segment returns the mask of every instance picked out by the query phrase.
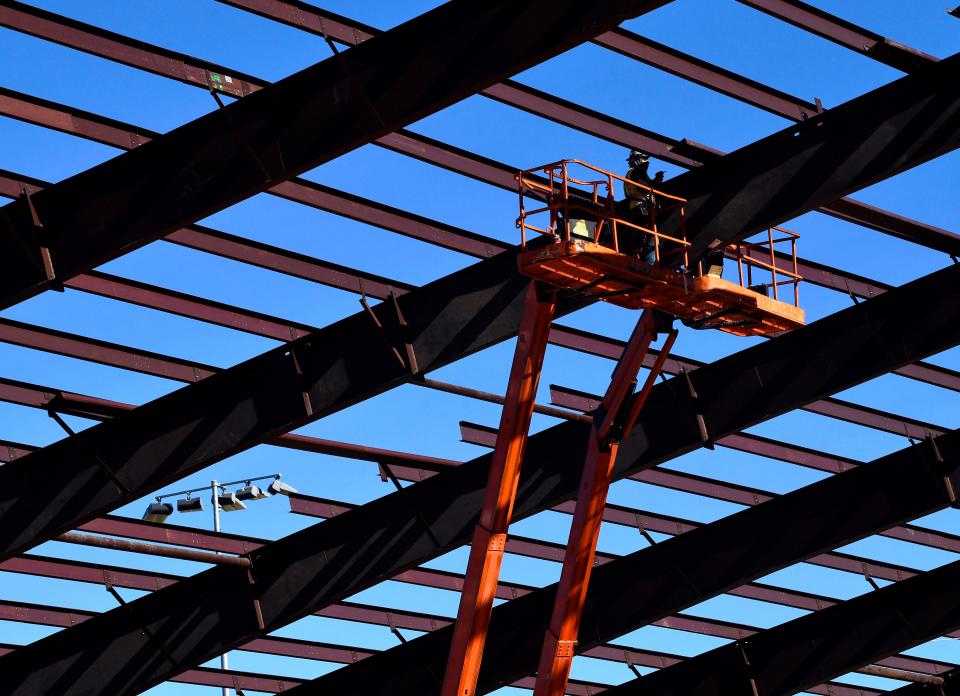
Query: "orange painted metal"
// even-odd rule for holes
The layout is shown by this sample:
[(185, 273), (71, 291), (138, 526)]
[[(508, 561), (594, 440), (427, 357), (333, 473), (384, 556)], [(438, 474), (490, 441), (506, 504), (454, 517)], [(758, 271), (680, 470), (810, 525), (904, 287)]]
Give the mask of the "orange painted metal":
[(506, 536), (511, 519), (519, 477), (519, 472), (531, 420), (550, 327), (555, 311), (555, 298), (554, 294), (545, 295), (531, 282), (526, 298), (498, 433), (479, 522), (475, 529), (448, 662), (441, 692), (442, 696), (474, 696), (503, 556)]
[(644, 311), (613, 374), (610, 385), (597, 412), (589, 443), (553, 611), (542, 649), (533, 696), (561, 696), (565, 694), (575, 649), (583, 607), (595, 558), (596, 548), (613, 467), (617, 456), (619, 439), (626, 436), (634, 424), (674, 342), (677, 332), (671, 331), (643, 386), (624, 413), (625, 402), (650, 344), (656, 338), (651, 311)]
[[(576, 160), (564, 160), (517, 174), (520, 212), (517, 222), (523, 244), (517, 261), (521, 272), (548, 285), (632, 309), (655, 308), (679, 318), (694, 328), (713, 328), (740, 336), (772, 335), (804, 326), (805, 316), (799, 305), (799, 276), (796, 258), (796, 233), (780, 228), (767, 229), (760, 240), (736, 242), (724, 251), (737, 261), (738, 284), (704, 272), (702, 260), (690, 264), (685, 228), (685, 200)], [(775, 246), (789, 244), (793, 271), (777, 265)], [(666, 235), (656, 221), (668, 213), (675, 213), (678, 224), (674, 235)], [(529, 245), (527, 232), (551, 238), (552, 243)], [(780, 288), (793, 284), (793, 302), (781, 301)], [(626, 201), (617, 201), (616, 185), (630, 193)], [(640, 203), (632, 212), (624, 208), (627, 201)], [(527, 198), (535, 199), (534, 207), (527, 207)], [(645, 256), (652, 249), (653, 260)]]

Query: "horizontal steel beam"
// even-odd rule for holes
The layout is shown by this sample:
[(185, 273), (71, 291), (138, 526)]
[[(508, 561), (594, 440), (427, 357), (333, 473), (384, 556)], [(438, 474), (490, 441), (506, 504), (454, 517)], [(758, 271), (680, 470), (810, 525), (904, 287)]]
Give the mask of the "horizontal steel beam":
[[(856, 669), (868, 662), (935, 638), (960, 626), (960, 605), (957, 601), (957, 586), (960, 581), (960, 562), (954, 562), (921, 575), (868, 593), (821, 612), (802, 617), (767, 630), (749, 639), (707, 652), (678, 665), (608, 690), (610, 696), (687, 694), (694, 693), (710, 696), (751, 696), (757, 693), (786, 694), (804, 690), (807, 685), (815, 684)], [(915, 687), (907, 693), (920, 693), (924, 687)]]
[[(194, 530), (107, 516), (81, 525), (80, 530), (222, 551), (228, 553), (247, 554), (263, 542), (237, 536), (231, 540)], [(653, 469), (632, 474), (629, 478), (657, 485), (665, 485), (691, 493), (709, 495), (741, 504), (756, 504), (772, 498), (768, 493), (711, 481), (681, 473)], [(609, 523), (674, 535), (684, 533), (701, 526), (689, 520), (608, 504), (603, 517)], [(809, 609), (832, 605), (836, 601), (828, 597), (785, 590), (755, 582), (736, 589), (731, 592), (744, 597), (783, 604), (796, 608)], [(858, 574), (865, 568), (877, 578), (896, 580), (915, 574), (912, 569), (844, 554), (825, 554), (809, 562)], [(338, 501), (314, 499), (301, 493), (290, 496), (292, 512), (330, 518), (354, 508)], [(901, 527), (888, 531), (888, 535), (947, 550), (960, 549), (960, 541), (950, 535), (926, 529)], [(561, 560), (562, 546), (514, 536), (508, 543), (508, 552), (546, 560)], [(401, 581), (459, 591), (462, 582), (456, 574), (438, 574), (433, 571), (417, 570), (395, 577)], [(433, 475), (433, 471), (392, 462), (392, 471), (398, 478), (416, 482)], [(689, 628), (714, 635), (716, 627), (709, 622), (692, 623), (689, 617), (673, 617), (670, 621), (684, 621)], [(530, 589), (505, 582), (499, 592), (500, 597), (509, 598), (526, 594)], [(0, 397), (26, 405), (24, 397), (12, 394), (8, 383), (0, 382)], [(38, 400), (55, 390), (18, 383), (16, 388), (34, 392)], [(92, 397), (71, 394), (66, 401), (89, 404), (95, 401)], [(554, 506), (556, 512), (572, 514), (572, 502)], [(729, 630), (721, 629), (720, 636), (730, 637)], [(418, 455), (402, 455), (414, 461)], [(605, 561), (614, 557), (600, 555)], [(111, 417), (114, 413), (103, 413), (104, 417)]]
[[(238, 535), (212, 532), (174, 525), (154, 523), (114, 516), (108, 516), (82, 526), (83, 531), (226, 553), (247, 554), (268, 542)], [(149, 590), (176, 577), (167, 575), (161, 582), (156, 576), (140, 571), (127, 571), (118, 576), (119, 569), (31, 557), (6, 567), (0, 565), (0, 570), (40, 573), (48, 576), (91, 582), (99, 582), (109, 576), (115, 584)], [(446, 617), (408, 615), (391, 610), (379, 610), (343, 602), (321, 611), (317, 615), (389, 625), (391, 621), (398, 626), (420, 630), (435, 630), (451, 623)], [(757, 629), (749, 626), (734, 625), (680, 614), (658, 620), (653, 624), (678, 630), (689, 630), (723, 638), (738, 639), (753, 635)], [(0, 619), (27, 621), (49, 625), (72, 625), (92, 615), (69, 610), (56, 611), (51, 608), (5, 608), (0, 601)], [(678, 662), (677, 656), (647, 653), (615, 645), (601, 645), (584, 653), (590, 657), (623, 662), (628, 655), (638, 665), (661, 667)], [(346, 512), (354, 507), (335, 501), (324, 501), (299, 494), (290, 497), (291, 511), (327, 518)], [(563, 546), (520, 537), (511, 537), (506, 551), (536, 558), (558, 561), (562, 558)], [(885, 664), (892, 668), (931, 672), (944, 671), (952, 666), (928, 663), (907, 657), (890, 658)], [(878, 578), (895, 579), (912, 576), (913, 572), (889, 568), (861, 558), (852, 561)], [(658, 518), (647, 513), (638, 513), (646, 529), (673, 534), (679, 531), (668, 520), (663, 527), (658, 527)], [(769, 599), (776, 589), (758, 585), (753, 589), (739, 588), (733, 593), (748, 597), (757, 595)], [(428, 572), (417, 576), (406, 577), (405, 581), (428, 586), (446, 586), (437, 578), (424, 580)], [(505, 584), (503, 594), (512, 598), (529, 594), (529, 589)], [(260, 651), (260, 642), (254, 641), (240, 649)], [(817, 597), (817, 605), (832, 606), (835, 600)], [(285, 645), (273, 646), (265, 652), (284, 654)], [(797, 595), (799, 606), (806, 607), (810, 602)], [(600, 562), (608, 562), (615, 557), (600, 554)], [(782, 596), (790, 596), (790, 591), (781, 591)], [(189, 560), (209, 561), (204, 557)]]
[(171, 548), (171, 547), (134, 541), (117, 539), (93, 534), (83, 534), (75, 532), (68, 532), (59, 536), (55, 540), (61, 542), (135, 553), (166, 557), (218, 565), (229, 565), (247, 568), (251, 566), (249, 559), (243, 557), (224, 555), (217, 553)]
[(794, 121), (800, 121), (820, 111), (817, 104), (796, 97), (712, 64), (622, 28), (617, 28), (596, 37), (593, 43), (674, 75)]

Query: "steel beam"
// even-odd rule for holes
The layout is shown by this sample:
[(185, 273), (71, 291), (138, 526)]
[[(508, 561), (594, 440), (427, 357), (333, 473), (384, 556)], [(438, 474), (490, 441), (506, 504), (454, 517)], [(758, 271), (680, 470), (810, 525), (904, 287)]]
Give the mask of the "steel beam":
[[(403, 331), (389, 301), (373, 309), (382, 329), (364, 311), (136, 409), (117, 419), (50, 446), (0, 469), (0, 481), (11, 486), (0, 500), (0, 556), (9, 555), (43, 539), (51, 538), (115, 507), (243, 449), (404, 382), (414, 376), (390, 349), (410, 342), (422, 371), (428, 371), (515, 334), (527, 280), (516, 274), (513, 254), (502, 254), (397, 298), (408, 325)], [(59, 491), (55, 496), (40, 495), (40, 491)], [(573, 308), (565, 303), (561, 314)]]
[[(755, 506), (780, 496), (772, 492), (736, 485), (683, 473), (655, 468), (640, 471), (629, 475), (627, 479), (746, 506)], [(646, 529), (670, 535), (675, 535), (700, 527), (699, 523), (680, 517), (661, 515), (630, 508), (624, 509), (619, 506), (608, 506), (604, 518), (606, 522), (634, 527), (641, 526)], [(840, 553), (827, 553), (806, 560), (813, 564), (860, 574), (866, 568), (876, 577), (898, 581), (916, 572), (905, 567), (879, 563)], [(878, 535), (952, 552), (960, 552), (960, 536), (911, 524), (906, 524), (879, 531)], [(490, 446), (488, 432), (485, 441), (471, 438), (464, 441)], [(553, 510), (567, 513), (569, 504), (564, 503)], [(721, 438), (716, 444), (724, 445), (727, 438)], [(837, 468), (822, 469), (836, 474)], [(850, 462), (849, 469), (856, 465)], [(825, 596), (822, 601), (830, 602)]]
[(820, 111), (816, 104), (793, 96), (694, 57), (625, 29), (617, 28), (596, 37), (593, 43), (733, 98), (794, 121), (800, 121)]
[[(480, 458), (252, 552), (254, 583), (233, 568), (215, 568), (130, 604), (131, 611), (114, 611), (35, 643), (12, 660), (0, 661), (0, 667), (22, 691), (95, 688), (115, 692), (161, 682), (181, 668), (186, 668), (386, 578), (398, 574), (465, 542), (477, 516), (489, 457)], [(883, 373), (900, 364), (943, 350), (960, 342), (960, 322), (941, 320), (952, 315), (960, 298), (960, 267), (952, 266), (798, 330), (696, 370), (690, 376), (700, 399), (693, 401), (674, 379), (653, 389), (643, 418), (622, 448), (615, 479), (697, 448), (704, 443), (694, 415), (700, 414), (710, 436), (716, 438)], [(585, 439), (584, 423), (566, 422), (529, 438), (515, 515), (519, 520), (570, 497), (575, 490)], [(141, 624), (166, 644), (177, 666), (142, 642)], [(74, 677), (66, 684), (61, 678), (68, 663), (72, 674), (97, 675), (94, 681)], [(187, 641), (179, 630), (187, 619), (193, 628)], [(813, 351), (828, 357), (814, 364), (806, 358)], [(885, 346), (885, 351), (861, 351), (864, 344)], [(102, 650), (102, 640), (110, 640), (111, 651)], [(905, 324), (901, 319), (908, 311), (914, 320)], [(214, 382), (217, 376), (188, 389)], [(219, 617), (207, 625), (204, 616)], [(431, 526), (428, 534), (419, 519)]]
[[(949, 506), (953, 499), (951, 486), (960, 483), (960, 430), (937, 438), (937, 450), (929, 442), (914, 446), (723, 519), (595, 568), (578, 639), (578, 650), (584, 650), (756, 578), (890, 526)], [(410, 661), (408, 652), (392, 649), (361, 665), (350, 666), (320, 678), (301, 688), (299, 693), (336, 693), (353, 690), (363, 694), (436, 694), (429, 670), (442, 666), (451, 634), (447, 628), (412, 641), (410, 649), (419, 659)], [(542, 628), (549, 616), (556, 584), (496, 608), (492, 617), (486, 667), (481, 673), (481, 694), (536, 669)], [(714, 693), (701, 690), (699, 683), (680, 681), (675, 694)], [(849, 671), (896, 651), (869, 653)], [(797, 687), (814, 684), (849, 670), (839, 670), (810, 680)], [(795, 689), (766, 687), (758, 693), (793, 693)], [(815, 658), (793, 659), (781, 664), (816, 664)], [(727, 696), (742, 692), (730, 685), (715, 692)], [(739, 641), (752, 647), (765, 633)], [(811, 616), (822, 616), (846, 605), (840, 603)], [(752, 663), (758, 670), (765, 668), (750, 649)], [(390, 684), (381, 684), (376, 675), (391, 674)], [(674, 686), (678, 680), (660, 679), (654, 684)], [(860, 639), (869, 640), (876, 634), (863, 630)], [(926, 576), (920, 575), (897, 584), (913, 583)], [(840, 622), (836, 634), (846, 634), (847, 628)], [(674, 668), (680, 670), (695, 657)], [(639, 689), (635, 693), (660, 693)], [(842, 517), (833, 513), (842, 506)], [(649, 677), (637, 682), (646, 686)]]
[(797, 27), (904, 72), (911, 73), (937, 61), (935, 57), (904, 45), (830, 14), (799, 0), (738, 0), (743, 4), (787, 22)]
[[(729, 154), (707, 165), (680, 175), (662, 185), (670, 193), (687, 199), (686, 226), (694, 254), (704, 250), (715, 239), (726, 240), (721, 230), (738, 227), (743, 237), (770, 226), (771, 204), (779, 210), (773, 221), (779, 224), (811, 208), (834, 201), (841, 196), (922, 163), (960, 146), (960, 96), (954, 88), (960, 69), (960, 55), (955, 55)], [(718, 189), (713, 174), (719, 171), (725, 172), (727, 185)], [(814, 170), (820, 174), (815, 181), (805, 175)]]
[[(246, 555), (266, 542), (237, 536), (215, 535), (191, 529), (124, 519), (108, 515), (82, 525), (81, 530)], [(740, 504), (758, 504), (772, 498), (770, 493), (702, 479), (687, 474), (651, 469), (631, 474), (628, 478), (657, 485), (664, 485), (695, 494), (708, 495)], [(684, 519), (608, 504), (603, 519), (609, 523), (641, 528), (670, 535), (680, 534), (699, 527), (698, 523)], [(875, 577), (897, 581), (916, 572), (912, 569), (839, 553), (828, 553), (812, 558), (809, 562), (829, 568), (859, 573), (865, 568)], [(776, 589), (756, 582), (731, 591), (741, 596), (775, 602), (798, 608), (829, 606), (836, 601), (829, 597)], [(960, 541), (952, 535), (904, 524), (883, 532), (888, 536), (944, 550), (960, 550)], [(433, 471), (411, 467), (404, 459), (415, 462), (419, 456), (386, 452), (372, 448), (360, 448), (359, 457), (364, 458), (382, 452), (381, 461), (389, 463), (398, 478), (416, 482), (433, 475)], [(317, 499), (303, 494), (292, 494), (290, 498), (291, 510), (297, 513), (328, 518), (355, 508), (338, 501)], [(563, 546), (514, 536), (507, 540), (507, 552), (557, 562), (562, 557)], [(401, 581), (458, 591), (462, 583), (455, 574), (439, 574), (434, 571), (415, 570), (394, 578)], [(498, 591), (499, 597), (514, 597), (528, 593), (526, 588), (506, 583)], [(56, 390), (17, 383), (17, 389), (33, 391), (41, 401)], [(709, 633), (717, 627), (709, 622), (690, 623), (689, 617), (672, 617), (685, 622), (694, 629)], [(0, 384), (0, 396), (27, 405), (24, 396), (8, 393), (6, 384)], [(89, 409), (93, 399), (82, 395), (70, 395), (66, 402), (79, 402)], [(558, 512), (570, 515), (574, 506), (568, 502), (553, 507)], [(431, 458), (423, 458), (428, 466), (438, 461)], [(612, 560), (613, 556), (601, 555), (601, 562)], [(458, 464), (450, 461), (439, 469)], [(343, 456), (359, 456), (349, 450)], [(721, 636), (729, 637), (721, 630)]]
[[(0, 340), (52, 352), (184, 381), (194, 381), (215, 373), (217, 368), (132, 349), (117, 344), (80, 338), (49, 329), (40, 329), (9, 320), (0, 320)], [(286, 434), (274, 437), (270, 442), (279, 446), (370, 461), (409, 468), (416, 467), (421, 479), (424, 470), (439, 471), (459, 464), (453, 461), (398, 452), (300, 435)], [(47, 408), (52, 404), (102, 418), (111, 417), (133, 406), (116, 402), (101, 405), (96, 398), (78, 394), (64, 394), (57, 388), (0, 380), (0, 400), (38, 408)], [(943, 427), (885, 413), (835, 399), (825, 399), (803, 408), (828, 415), (832, 410), (844, 414), (845, 420), (900, 435), (907, 434), (923, 439), (926, 433), (937, 434), (944, 432)], [(753, 504), (769, 499), (768, 493), (705, 480), (698, 482), (691, 475), (654, 470), (637, 473), (633, 478), (656, 485), (666, 485), (692, 493), (709, 495), (740, 504)], [(552, 400), (573, 409), (592, 412), (599, 405), (599, 397), (551, 385)], [(460, 422), (465, 441), (491, 446), (496, 433), (494, 429)], [(716, 443), (769, 456), (770, 452), (742, 446), (743, 439), (753, 441), (756, 437), (741, 433)], [(812, 461), (827, 463), (826, 470), (836, 471), (836, 458), (820, 452)], [(575, 420), (570, 412), (540, 407), (539, 412)], [(438, 388), (478, 399), (474, 390), (462, 390), (453, 385)], [(701, 364), (685, 358), (676, 358), (673, 362), (681, 361), (688, 367)], [(488, 394), (482, 398), (502, 404), (502, 397)], [(435, 387), (434, 380), (424, 379), (413, 383)], [(780, 444), (781, 449), (792, 446)]]
[[(468, 0), (454, 0), (349, 50), (349, 57), (332, 57), (105, 163), (3, 208), (10, 239), (3, 257), (14, 260), (0, 283), (0, 306), (5, 307), (49, 287), (50, 281), (69, 278), (104, 262), (422, 118), (597, 35), (626, 19), (656, 8), (667, 0), (608, 0), (587, 5), (569, 0), (563, 5), (545, 0), (475, 3)], [(472, 40), (480, 30), (486, 36), (480, 53)], [(44, 267), (43, 248), (51, 259), (56, 279)], [(211, 91), (227, 81), (205, 75)], [(0, 9), (0, 18), (17, 13), (17, 6)]]
[[(373, 275), (197, 225), (193, 225), (168, 235), (167, 241), (340, 289), (358, 293), (362, 290), (371, 296), (384, 300), (391, 291), (398, 295), (413, 289), (410, 285), (397, 280)], [(887, 290), (890, 286), (810, 261), (800, 260), (799, 269), (805, 280), (824, 287), (860, 297), (871, 297)], [(67, 282), (67, 287), (95, 292), (97, 288), (108, 288), (114, 292), (98, 292), (106, 296), (138, 303), (153, 308), (167, 308), (170, 303), (158, 298), (165, 291), (155, 288), (149, 293), (118, 285), (135, 281), (104, 282), (102, 274), (80, 275)], [(955, 390), (960, 390), (960, 373), (928, 363), (919, 362), (896, 370), (898, 374)], [(476, 242), (482, 244), (485, 251), (476, 256), (490, 256), (498, 249), (496, 240), (471, 233), (469, 237), (451, 236), (458, 233), (449, 232), (438, 239), (435, 234), (421, 231), (417, 235), (451, 249), (462, 241), (465, 249)], [(234, 328), (242, 328), (249, 323), (245, 320), (235, 318), (239, 310), (225, 305), (217, 305), (225, 311), (202, 311), (187, 314), (181, 309), (178, 313)], [(307, 333), (308, 327), (272, 326), (281, 322), (258, 315), (251, 325), (255, 327), (269, 326), (270, 331), (260, 331), (260, 335), (285, 341)], [(22, 182), (42, 189), (50, 184), (19, 175), (0, 171), (0, 192), (15, 194)], [(565, 327), (554, 325), (550, 336), (571, 333)], [(777, 260), (785, 270), (792, 270), (791, 260), (782, 257)], [(176, 305), (181, 308), (187, 306), (180, 294)], [(429, 222), (435, 231), (442, 223)], [(218, 318), (227, 313), (230, 321)], [(417, 220), (409, 220), (412, 225), (420, 225)], [(131, 299), (135, 294), (140, 301)]]
[[(675, 666), (608, 690), (610, 696), (687, 694), (696, 693), (705, 696), (752, 696), (757, 693), (786, 694), (803, 690), (807, 687), (856, 669), (871, 661), (937, 637), (960, 626), (960, 605), (957, 601), (957, 584), (960, 579), (960, 562), (955, 562), (920, 575), (849, 600), (829, 609), (788, 622), (752, 637), (697, 656)], [(930, 687), (934, 693), (953, 693), (955, 689), (940, 691), (941, 685), (927, 684), (913, 687), (905, 693), (922, 693)]]
[[(258, 539), (167, 524), (159, 524), (113, 516), (108, 516), (82, 526), (85, 531), (236, 554), (246, 554), (268, 542)], [(142, 589), (151, 589), (179, 578), (167, 574), (161, 579), (151, 573), (32, 556), (4, 565), (0, 569), (96, 583), (110, 579), (114, 584)], [(435, 630), (450, 623), (445, 617), (413, 615), (393, 610), (379, 610), (350, 603), (340, 603), (316, 612), (320, 616), (404, 627), (424, 631)], [(697, 632), (728, 639), (741, 639), (756, 633), (755, 628), (678, 614), (652, 622), (663, 627)], [(875, 577), (890, 580), (899, 580), (915, 575), (914, 571), (840, 554), (821, 554), (811, 562), (857, 573), (865, 570)], [(814, 600), (818, 609), (836, 604), (832, 598), (814, 596), (805, 599), (798, 594), (755, 583), (731, 590), (734, 594), (766, 601), (786, 601), (789, 606), (810, 608), (809, 601)], [(676, 657), (662, 654), (653, 655), (607, 643), (585, 651), (587, 656), (606, 660), (623, 661), (628, 658), (641, 665), (663, 667), (676, 662)], [(291, 511), (327, 518), (342, 514), (355, 507), (335, 501), (321, 500), (295, 493), (290, 499)], [(513, 536), (508, 541), (507, 552), (548, 560), (558, 561), (564, 552), (561, 545)], [(629, 525), (640, 523), (649, 530), (675, 534), (700, 526), (692, 523), (680, 523), (644, 513), (627, 512)], [(906, 657), (895, 657), (879, 663), (883, 666), (929, 673), (948, 669)], [(430, 570), (403, 574), (400, 581), (456, 590), (457, 585), (450, 586), (440, 577), (433, 577)], [(505, 584), (503, 597), (516, 597), (528, 594), (529, 589)], [(24, 610), (10, 616), (14, 620), (31, 620), (31, 612)], [(600, 560), (603, 564), (615, 558), (601, 553)], [(69, 625), (80, 622), (76, 616), (69, 615)], [(612, 516), (610, 522), (623, 524), (624, 520)], [(0, 602), (0, 619), (7, 617)], [(282, 650), (284, 646), (273, 646), (272, 651)], [(241, 649), (248, 649), (255, 641)]]
[[(489, 237), (450, 226), (327, 188), (303, 179), (295, 179), (270, 193), (371, 224), (436, 245), (480, 258), (486, 258), (507, 249), (510, 245)], [(144, 140), (143, 129), (0, 87), (0, 113), (35, 124), (99, 141), (103, 133), (110, 133), (108, 144), (130, 150), (132, 143)], [(815, 262), (799, 258), (798, 270), (807, 282), (860, 297), (870, 297), (889, 289), (889, 285)], [(227, 257), (242, 261), (248, 260), (272, 270), (294, 267), (304, 259), (299, 255), (281, 250), (215, 230), (194, 225), (187, 228), (201, 234), (223, 237), (232, 244), (219, 243), (220, 250), (235, 248)], [(38, 190), (50, 185), (33, 177), (0, 170), (0, 194), (16, 198), (25, 184)], [(337, 266), (336, 274), (356, 275), (364, 281), (368, 294), (383, 284), (383, 279), (366, 281), (363, 273)], [(321, 267), (300, 277), (322, 279), (328, 277), (330, 264), (314, 259)], [(792, 271), (792, 258), (779, 253), (775, 260), (780, 269)], [(167, 241), (178, 243), (191, 240), (186, 229), (166, 237)], [(214, 241), (183, 244), (215, 254)], [(346, 283), (327, 283), (337, 287), (354, 287), (354, 280), (349, 277)], [(405, 289), (405, 283), (392, 281), (390, 286), (397, 290)], [(856, 222), (856, 210), (846, 218)], [(508, 172), (509, 167), (498, 164), (498, 168)], [(282, 262), (272, 261), (275, 256), (281, 256)], [(327, 204), (320, 204), (322, 192)], [(903, 219), (904, 224), (914, 222)], [(842, 201), (830, 205), (842, 205)]]

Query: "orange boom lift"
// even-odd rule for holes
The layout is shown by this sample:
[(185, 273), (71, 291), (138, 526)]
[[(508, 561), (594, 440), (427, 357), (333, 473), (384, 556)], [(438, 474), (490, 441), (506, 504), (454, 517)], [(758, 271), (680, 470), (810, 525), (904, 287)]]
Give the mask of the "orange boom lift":
[[(474, 696), (541, 370), (558, 293), (600, 300), (643, 311), (613, 373), (600, 407), (594, 413), (584, 467), (552, 616), (543, 645), (534, 696), (561, 696), (565, 693), (618, 444), (632, 430), (677, 335), (670, 316), (693, 328), (714, 328), (740, 336), (772, 335), (804, 325), (804, 312), (799, 306), (795, 233), (777, 228), (766, 231), (764, 240), (733, 244), (725, 251), (737, 261), (738, 283), (722, 279), (717, 268), (705, 268), (700, 260), (691, 268), (685, 231), (685, 200), (575, 160), (565, 160), (518, 174), (522, 247), (518, 259), (519, 272), (533, 279), (527, 295), (481, 514), (474, 534), (441, 696)], [(637, 376), (651, 345), (665, 328), (667, 337), (640, 390), (636, 391)], [(626, 183), (643, 204), (631, 211), (615, 199), (615, 187)], [(674, 215), (676, 232), (669, 235), (658, 230), (658, 219)], [(792, 303), (779, 300), (781, 286), (793, 285)], [(770, 275), (770, 282), (754, 284), (754, 275)], [(790, 244), (790, 253), (774, 251), (777, 244)], [(652, 246), (654, 264), (642, 260)], [(537, 200), (535, 208), (526, 209), (526, 198)], [(528, 242), (528, 231), (543, 237)]]

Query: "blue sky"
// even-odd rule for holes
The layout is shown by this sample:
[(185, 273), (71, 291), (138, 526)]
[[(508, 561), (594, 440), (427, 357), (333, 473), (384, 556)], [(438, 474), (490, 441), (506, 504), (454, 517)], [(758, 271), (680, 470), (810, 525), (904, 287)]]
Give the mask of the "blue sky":
[[(633, 31), (803, 98), (819, 97), (828, 108), (899, 77), (896, 71), (729, 0), (680, 0), (625, 25)], [(787, 121), (590, 44), (515, 76), (517, 80), (673, 138), (688, 138), (720, 149), (732, 150), (789, 125)], [(209, 0), (43, 0), (30, 4), (274, 81), (330, 55), (322, 39)], [(164, 132), (217, 107), (207, 92), (0, 28), (3, 86)], [(420, 285), (473, 263), (467, 256), (261, 194), (203, 221), (210, 227)], [(307, 173), (306, 178), (506, 241), (515, 241), (516, 196), (370, 145)], [(360, 309), (352, 294), (159, 242), (103, 266), (111, 273), (321, 327)], [(1, 313), (6, 317), (225, 367), (275, 346), (267, 339), (68, 290), (42, 295)], [(301, 429), (302, 433), (466, 461), (483, 450), (459, 441), (458, 420), (496, 425), (498, 407), (407, 385)], [(620, 171), (625, 149), (480, 97), (473, 97), (412, 125), (410, 129), (522, 169), (571, 156)], [(801, 256), (897, 285), (948, 265), (949, 257), (812, 212), (785, 225), (801, 234)], [(172, 490), (279, 471), (303, 492), (358, 504), (391, 492), (370, 463), (259, 446), (187, 478)], [(0, 344), (0, 376), (138, 405), (180, 387), (171, 381)], [(814, 5), (941, 58), (960, 51), (960, 21), (946, 14), (942, 0), (818, 1)], [(112, 148), (0, 117), (0, 168), (56, 182), (119, 153)], [(857, 199), (955, 231), (955, 183), (960, 154), (951, 154), (857, 193)], [(755, 427), (750, 431), (865, 461), (902, 447), (906, 439), (797, 411)], [(823, 474), (720, 448), (692, 453), (665, 466), (782, 493), (819, 479)], [(896, 376), (886, 376), (845, 392), (840, 397), (954, 429), (959, 424), (954, 393)], [(100, 587), (0, 572), (0, 598), (97, 610), (110, 609), (114, 600)], [(632, 482), (618, 482), (610, 501), (703, 522), (737, 511), (739, 507)], [(552, 346), (548, 352), (539, 400), (549, 402), (549, 383), (601, 393), (613, 363)], [(274, 539), (314, 522), (288, 512), (284, 499), (271, 499), (224, 517), (224, 530)], [(509, 341), (437, 372), (439, 379), (502, 393), (513, 347)], [(283, 630), (282, 635), (382, 648), (397, 642), (387, 629), (311, 617)], [(452, 593), (390, 582), (362, 593), (354, 599), (453, 615), (457, 599)], [(767, 581), (844, 598), (870, 589), (860, 577), (803, 565), (774, 574)], [(44, 446), (64, 435), (45, 413), (0, 402), (0, 438)], [(333, 1), (322, 7), (385, 29), (431, 8), (438, 2)], [(690, 613), (765, 626), (794, 617), (798, 611), (723, 596), (691, 609)], [(954, 560), (952, 554), (873, 537), (851, 546), (850, 551), (924, 570)], [(196, 564), (49, 543), (35, 552), (186, 574), (197, 572)], [(649, 627), (617, 640), (640, 647), (691, 655), (719, 644), (714, 638)], [(620, 308), (600, 304), (566, 319), (564, 323), (625, 339), (638, 316)], [(683, 330), (674, 350), (705, 362), (741, 349), (753, 340)], [(235, 651), (231, 666), (299, 677), (312, 677), (336, 666)], [(558, 565), (509, 556), (503, 578), (539, 586), (557, 579)], [(804, 284), (800, 294), (811, 321), (849, 305), (847, 296)], [(516, 524), (516, 532), (564, 542), (568, 520), (552, 512)], [(631, 677), (626, 666), (578, 658), (573, 676), (615, 683)], [(601, 549), (624, 554), (645, 544), (637, 531), (612, 526), (603, 530)], [(0, 642), (25, 643), (47, 634), (49, 629), (0, 621)], [(916, 654), (960, 661), (960, 648), (945, 639), (915, 649)], [(949, 510), (921, 521), (931, 527), (959, 532), (958, 513)], [(463, 549), (430, 563), (433, 568), (463, 569)], [(936, 363), (960, 370), (960, 349), (930, 358)], [(165, 684), (154, 693), (203, 693), (210, 689)], [(180, 515), (170, 520), (204, 527), (209, 517)], [(140, 517), (145, 501), (123, 507), (119, 513)], [(851, 683), (882, 684), (884, 680), (850, 677)], [(556, 422), (538, 415), (535, 430)], [(657, 163), (671, 177), (681, 170)], [(77, 429), (90, 423), (70, 418)]]

